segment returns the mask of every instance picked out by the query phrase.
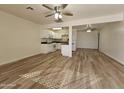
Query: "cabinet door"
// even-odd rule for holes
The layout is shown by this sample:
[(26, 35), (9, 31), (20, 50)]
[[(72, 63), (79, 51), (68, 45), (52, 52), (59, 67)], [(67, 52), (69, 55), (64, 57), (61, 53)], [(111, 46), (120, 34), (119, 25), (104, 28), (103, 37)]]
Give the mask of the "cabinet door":
[(49, 38), (50, 32), (48, 30), (44, 30), (40, 32), (40, 37), (43, 38)]
[(61, 43), (57, 43), (57, 49), (61, 49)]

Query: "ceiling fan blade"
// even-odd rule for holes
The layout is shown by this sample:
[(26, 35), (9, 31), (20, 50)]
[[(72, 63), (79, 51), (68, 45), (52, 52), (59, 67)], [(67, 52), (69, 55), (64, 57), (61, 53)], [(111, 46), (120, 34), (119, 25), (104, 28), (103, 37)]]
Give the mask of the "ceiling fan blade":
[(69, 16), (73, 16), (73, 14), (68, 12), (66, 12), (62, 14), (65, 14), (63, 15)]
[(68, 4), (63, 4), (61, 5), (64, 10), (66, 8)]
[(63, 20), (61, 19), (57, 19), (59, 20), (55, 20), (55, 22), (60, 23), (58, 22), (63, 22)]
[(55, 14), (53, 13), (51, 14), (49, 14), (44, 17), (49, 17)]
[(54, 10), (54, 9), (45, 4), (42, 4), (42, 6), (50, 10)]

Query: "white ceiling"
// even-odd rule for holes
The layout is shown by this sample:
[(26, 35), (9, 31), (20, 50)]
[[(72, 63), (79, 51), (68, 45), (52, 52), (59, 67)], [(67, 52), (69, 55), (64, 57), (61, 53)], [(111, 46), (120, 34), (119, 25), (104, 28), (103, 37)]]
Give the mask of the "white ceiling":
[[(92, 29), (93, 28), (102, 29), (104, 26), (105, 25), (109, 23), (100, 23), (98, 24), (91, 24)], [(73, 26), (73, 29), (82, 30), (86, 28), (86, 25), (80, 25), (76, 26)], [(110, 21), (110, 23), (111, 23), (111, 22)]]
[[(66, 21), (70, 21), (78, 19), (97, 17), (101, 16), (105, 16), (107, 15), (119, 13), (124, 11), (124, 6), (123, 4), (119, 5), (119, 4), (114, 5), (110, 4), (91, 4), (93, 5), (87, 4), (71, 4), (69, 5), (68, 5), (64, 11), (68, 11), (73, 13), (74, 15), (73, 17), (63, 16), (63, 20)], [(43, 17), (50, 12), (51, 12), (51, 11), (43, 7), (42, 4), (4, 4), (6, 5), (2, 4), (0, 6), (0, 10), (10, 13), (14, 15), (31, 21), (39, 24), (47, 24), (54, 23), (54, 18), (53, 16), (48, 18)], [(34, 8), (34, 11), (28, 10), (27, 11), (26, 7), (30, 6)], [(56, 5), (52, 5), (50, 6), (54, 6)]]

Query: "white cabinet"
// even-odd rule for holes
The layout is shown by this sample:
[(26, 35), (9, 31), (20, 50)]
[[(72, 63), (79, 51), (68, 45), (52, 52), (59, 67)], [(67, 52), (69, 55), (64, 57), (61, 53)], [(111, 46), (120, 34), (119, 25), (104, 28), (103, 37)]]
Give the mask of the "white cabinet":
[(69, 56), (69, 45), (61, 45), (61, 54), (64, 56)]
[(56, 44), (54, 43), (50, 43), (52, 44), (41, 44), (41, 53), (47, 54), (48, 53), (56, 51)]
[(61, 43), (56, 43), (56, 47), (57, 49), (61, 49)]
[(40, 38), (52, 38), (53, 36), (53, 32), (48, 30), (44, 30), (40, 32)]

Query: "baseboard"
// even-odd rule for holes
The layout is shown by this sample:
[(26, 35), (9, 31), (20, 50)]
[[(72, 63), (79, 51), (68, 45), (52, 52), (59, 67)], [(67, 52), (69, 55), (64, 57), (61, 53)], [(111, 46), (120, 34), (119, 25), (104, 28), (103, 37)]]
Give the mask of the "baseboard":
[(35, 56), (40, 54), (42, 53), (34, 53), (36, 54), (32, 54), (27, 56), (22, 57), (12, 60), (6, 61), (0, 64), (0, 66), (3, 65), (10, 64), (21, 60)]
[(82, 49), (99, 49), (97, 48), (86, 48), (78, 47), (75, 49), (79, 49), (77, 48)]
[(100, 50), (100, 52), (106, 55), (117, 62), (122, 65), (124, 65), (124, 62), (119, 59), (114, 57), (108, 53), (104, 52)]

